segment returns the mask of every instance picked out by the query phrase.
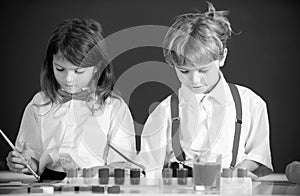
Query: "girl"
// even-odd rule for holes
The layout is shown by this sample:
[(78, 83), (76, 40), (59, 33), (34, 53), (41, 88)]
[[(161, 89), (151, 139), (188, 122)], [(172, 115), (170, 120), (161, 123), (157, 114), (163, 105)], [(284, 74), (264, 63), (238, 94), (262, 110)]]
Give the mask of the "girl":
[[(132, 117), (126, 103), (112, 92), (115, 83), (113, 68), (108, 58), (102, 35), (102, 27), (97, 21), (90, 19), (74, 19), (65, 21), (59, 25), (53, 33), (49, 41), (45, 60), (41, 70), (41, 91), (36, 94), (25, 109), (16, 142), (16, 149), (20, 152), (12, 151), (7, 156), (7, 165), (11, 171), (20, 172), (29, 172), (24, 166), (27, 161), (35, 171), (42, 175), (40, 179), (62, 179), (65, 175), (61, 163), (65, 156), (69, 156), (77, 168), (89, 168), (104, 165), (125, 160), (108, 146), (112, 146), (128, 158), (133, 159), (135, 152), (134, 130)], [(21, 159), (19, 152), (23, 154), (26, 160)]]
[[(248, 88), (241, 86), (237, 86), (237, 94), (241, 98), (242, 119), (238, 119), (235, 112), (239, 109), (235, 106), (234, 95), (219, 68), (224, 65), (228, 50), (226, 44), (232, 32), (229, 20), (226, 17), (227, 11), (216, 11), (213, 5), (208, 2), (208, 11), (204, 13), (190, 13), (179, 16), (166, 34), (163, 45), (165, 58), (168, 64), (174, 67), (176, 73), (182, 85), (177, 94), (178, 98), (172, 106), (171, 95), (162, 101), (149, 117), (142, 132), (141, 151), (138, 157), (145, 163), (147, 176), (160, 177), (163, 165), (170, 165), (174, 168), (178, 167), (178, 162), (191, 169), (193, 165), (193, 156), (201, 151), (213, 152), (222, 154), (222, 167), (232, 167), (235, 174), (238, 168), (244, 168), (248, 169), (250, 177), (256, 179), (258, 175), (263, 175), (272, 171), (271, 156), (269, 142), (269, 127), (266, 103), (261, 98)], [(235, 138), (235, 129), (241, 126), (240, 136)], [(179, 127), (179, 132), (173, 134), (172, 128)], [(172, 114), (177, 107), (179, 111), (179, 116)], [(238, 146), (235, 141), (239, 141)]]

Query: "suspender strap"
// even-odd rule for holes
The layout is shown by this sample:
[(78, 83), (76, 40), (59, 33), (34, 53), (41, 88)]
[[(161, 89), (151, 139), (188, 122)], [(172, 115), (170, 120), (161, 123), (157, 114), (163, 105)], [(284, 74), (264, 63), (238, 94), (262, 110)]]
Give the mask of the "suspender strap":
[(238, 152), (239, 143), (241, 130), (242, 118), (242, 108), (240, 95), (236, 86), (236, 85), (229, 83), (228, 84), (229, 86), (234, 100), (236, 111), (235, 131), (232, 153), (232, 160), (230, 166), (232, 168), (235, 166)]
[[(181, 146), (179, 136), (180, 128), (179, 107), (179, 102), (177, 94), (175, 94), (175, 93), (171, 95), (171, 107), (172, 129), (172, 145), (173, 151), (178, 161), (182, 162), (185, 161), (186, 156)], [(232, 160), (230, 166), (232, 168), (235, 166), (238, 152), (239, 143), (241, 131), (242, 117), (242, 107), (240, 95), (237, 88), (235, 84), (228, 83), (229, 86), (234, 100), (236, 111), (235, 131), (233, 144), (232, 155)]]
[(176, 155), (177, 160), (181, 162), (185, 161), (185, 154), (181, 146), (180, 141), (179, 135), (180, 131), (180, 127), (179, 108), (179, 101), (178, 97), (176, 93), (175, 93), (171, 95), (171, 109), (172, 127), (172, 146), (175, 157)]

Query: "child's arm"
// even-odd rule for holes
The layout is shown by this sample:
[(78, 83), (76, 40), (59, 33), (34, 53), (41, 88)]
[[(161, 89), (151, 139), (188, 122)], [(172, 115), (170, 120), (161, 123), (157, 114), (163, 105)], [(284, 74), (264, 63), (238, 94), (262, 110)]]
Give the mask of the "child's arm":
[(255, 102), (254, 107), (251, 111), (250, 126), (250, 130), (247, 136), (245, 146), (245, 156), (246, 154), (245, 160), (241, 162), (242, 166), (246, 166), (248, 170), (258, 176), (266, 175), (271, 173), (273, 169), (271, 159), (270, 143), (269, 128), (269, 122), (268, 118), (267, 107), (265, 103), (262, 99), (257, 99)]
[(259, 168), (261, 165), (260, 163), (247, 159), (246, 159), (240, 163), (234, 168), (233, 173), (234, 176), (237, 176), (237, 169), (239, 168), (243, 168), (248, 170), (248, 177), (252, 178), (254, 180), (258, 180), (258, 176), (251, 172)]
[(170, 125), (171, 116), (170, 115), (170, 107), (168, 110), (166, 103), (170, 102), (169, 98), (168, 100), (163, 102), (157, 106), (155, 110), (150, 114), (143, 128), (141, 139), (141, 150), (137, 158), (139, 162), (143, 164), (146, 168), (146, 176), (149, 178), (155, 178), (160, 177), (161, 173), (167, 154), (168, 144), (169, 146), (168, 139), (168, 134), (171, 128)]
[[(39, 107), (34, 106), (34, 101), (38, 96), (37, 94), (33, 99), (27, 106), (24, 111), (17, 138), (15, 144), (16, 149), (17, 151), (10, 153), (7, 158), (9, 158), (11, 170), (14, 161), (13, 157), (19, 157), (15, 154), (21, 152), (30, 165), (33, 164), (32, 166), (34, 171), (38, 173), (39, 165), (39, 161), (42, 151), (43, 147), (41, 139), (41, 133), (39, 115), (37, 115), (37, 108)], [(22, 163), (25, 163), (20, 160), (16, 160)]]
[[(120, 153), (129, 159), (133, 161), (135, 160), (137, 154), (135, 144), (135, 132), (133, 120), (131, 114), (127, 105), (121, 98), (117, 99), (115, 97), (112, 101), (112, 107), (110, 127), (108, 135), (108, 144), (114, 147), (108, 147), (108, 152), (106, 161), (108, 165), (113, 165), (113, 163), (118, 162), (118, 164), (128, 162), (118, 153)], [(112, 148), (115, 148), (118, 152), (117, 152)]]

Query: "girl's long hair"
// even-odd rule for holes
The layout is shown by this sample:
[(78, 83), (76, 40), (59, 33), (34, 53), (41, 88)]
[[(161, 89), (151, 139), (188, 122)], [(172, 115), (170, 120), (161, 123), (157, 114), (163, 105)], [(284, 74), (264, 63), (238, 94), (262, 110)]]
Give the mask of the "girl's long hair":
[[(63, 56), (63, 57), (74, 65), (82, 68), (95, 66), (97, 70), (88, 86), (95, 92), (94, 98), (90, 97), (85, 101), (89, 102), (92, 98), (95, 104), (92, 105), (91, 109), (94, 110), (99, 109), (104, 104), (108, 97), (112, 96), (112, 93), (115, 82), (115, 77), (113, 67), (109, 60), (104, 39), (102, 35), (102, 27), (98, 22), (92, 19), (72, 19), (70, 20), (66, 20), (59, 24), (52, 34), (49, 40), (47, 50), (46, 57), (42, 66), (40, 76), (41, 91), (45, 94), (46, 97), (50, 99), (49, 103), (62, 103), (62, 97), (58, 94), (58, 90), (60, 87), (59, 83), (56, 81), (53, 69), (53, 55), (54, 55), (60, 52)], [(93, 106), (98, 105), (98, 108)]]

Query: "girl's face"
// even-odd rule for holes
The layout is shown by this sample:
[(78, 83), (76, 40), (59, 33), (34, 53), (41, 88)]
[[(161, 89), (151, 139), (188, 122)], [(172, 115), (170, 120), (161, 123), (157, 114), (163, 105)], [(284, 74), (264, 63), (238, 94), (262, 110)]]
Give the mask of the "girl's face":
[(53, 56), (53, 68), (55, 77), (57, 81), (61, 87), (63, 89), (67, 92), (72, 94), (78, 92), (83, 88), (87, 87), (93, 76), (96, 71), (96, 69), (94, 65), (93, 67), (81, 68), (76, 66), (63, 57), (63, 56), (59, 51), (57, 54)]
[(193, 92), (197, 94), (202, 93), (207, 93), (211, 91), (218, 81), (220, 76), (219, 73), (220, 67), (220, 63), (219, 59), (208, 63), (207, 62), (198, 62), (194, 64), (187, 64), (183, 66), (178, 67), (180, 66), (175, 67), (176, 73), (181, 83), (191, 90)]

